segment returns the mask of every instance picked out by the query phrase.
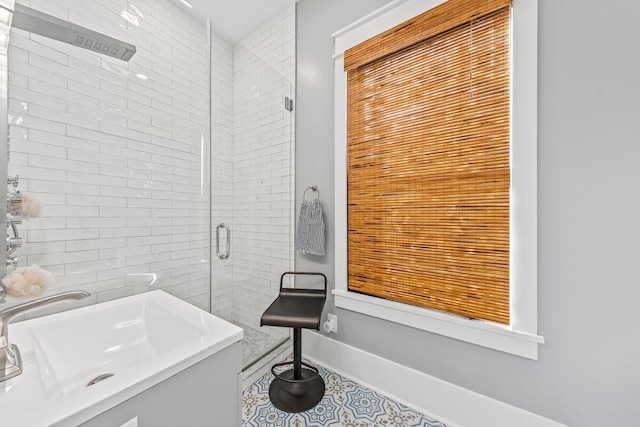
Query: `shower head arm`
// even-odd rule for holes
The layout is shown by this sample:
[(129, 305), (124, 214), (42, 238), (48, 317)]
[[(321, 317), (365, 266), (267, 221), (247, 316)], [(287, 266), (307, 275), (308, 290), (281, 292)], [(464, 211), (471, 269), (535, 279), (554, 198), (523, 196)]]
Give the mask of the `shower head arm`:
[(109, 56), (126, 61), (129, 61), (136, 52), (136, 47), (130, 44), (86, 28), (44, 13), (23, 5), (16, 3), (12, 21), (12, 27), (18, 28), (30, 32)]

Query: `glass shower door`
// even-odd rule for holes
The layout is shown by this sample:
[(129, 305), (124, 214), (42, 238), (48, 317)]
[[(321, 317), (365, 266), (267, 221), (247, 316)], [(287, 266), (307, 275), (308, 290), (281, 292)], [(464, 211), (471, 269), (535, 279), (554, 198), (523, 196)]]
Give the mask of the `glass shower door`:
[[(228, 81), (231, 70), (213, 60), (212, 75), (212, 227), (223, 225), (230, 227), (231, 255), (226, 259), (215, 256), (216, 248), (212, 248), (212, 312), (243, 327), (245, 334), (243, 345), (243, 367), (248, 367), (287, 339), (289, 332), (286, 328), (260, 328), (260, 315), (278, 295), (280, 274), (293, 268), (294, 191), (293, 172), (293, 113), (287, 107), (286, 100), (292, 100), (292, 84), (247, 48), (236, 46), (233, 52), (232, 76), (233, 102), (215, 92), (215, 87), (224, 86), (215, 80)], [(233, 110), (232, 118), (225, 115), (228, 108)], [(223, 246), (226, 242), (222, 236), (219, 244)]]

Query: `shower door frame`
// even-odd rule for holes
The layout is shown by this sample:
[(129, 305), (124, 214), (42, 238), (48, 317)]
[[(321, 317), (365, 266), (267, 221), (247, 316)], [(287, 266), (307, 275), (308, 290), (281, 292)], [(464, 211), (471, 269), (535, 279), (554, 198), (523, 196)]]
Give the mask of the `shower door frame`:
[[(0, 8), (5, 10), (6, 21), (0, 22), (1, 31), (4, 38), (4, 44), (0, 46), (0, 129), (4, 129), (0, 133), (0, 179), (5, 180), (8, 175), (9, 148), (8, 129), (8, 59), (9, 37), (15, 4), (15, 0), (0, 0)], [(0, 277), (5, 277), (7, 270), (7, 246), (0, 244), (0, 259), (4, 259), (5, 263), (0, 261)], [(0, 218), (7, 218), (7, 193), (5, 190), (4, 195), (5, 202), (0, 202)], [(4, 302), (4, 295), (0, 293), (0, 302)], [(0, 291), (4, 292), (4, 288), (0, 285)]]

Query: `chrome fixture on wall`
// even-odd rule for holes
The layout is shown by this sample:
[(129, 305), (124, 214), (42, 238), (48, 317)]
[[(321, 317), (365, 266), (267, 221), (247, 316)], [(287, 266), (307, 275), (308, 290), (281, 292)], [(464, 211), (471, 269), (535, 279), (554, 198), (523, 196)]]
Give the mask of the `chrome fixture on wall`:
[(303, 194), (303, 200), (306, 201), (308, 200), (306, 198), (308, 190), (313, 192), (316, 193), (316, 197), (319, 201), (320, 195), (320, 193), (318, 187), (315, 185), (314, 185), (306, 188)]
[(285, 97), (285, 109), (288, 111), (292, 112), (294, 107), (294, 103), (293, 99), (289, 98), (290, 97)]
[(66, 21), (28, 7), (20, 4), (15, 4), (15, 7), (12, 26), (27, 31), (102, 54), (126, 61), (129, 61), (136, 52), (136, 47), (130, 44)]
[[(11, 266), (16, 267), (18, 263), (18, 259), (14, 254), (16, 250), (22, 246), (22, 238), (20, 237), (17, 225), (21, 224), (23, 219), (21, 216), (14, 213), (13, 205), (22, 203), (22, 195), (17, 188), (19, 183), (19, 176), (7, 177), (7, 185), (11, 186), (11, 190), (8, 190), (6, 197), (6, 206), (2, 206), (5, 210), (7, 231), (6, 236), (6, 248), (2, 248), (6, 255), (6, 264), (2, 266), (3, 270), (2, 278), (6, 272), (6, 267)], [(0, 303), (5, 303), (6, 291), (4, 286), (0, 283)], [(12, 236), (9, 230), (12, 232)]]
[(7, 231), (7, 266), (12, 265), (17, 265), (17, 258), (13, 254), (18, 248), (22, 246), (22, 239), (19, 234), (17, 225), (22, 223), (22, 216), (13, 213), (12, 205), (22, 203), (23, 199), (22, 195), (17, 188), (19, 184), (19, 175), (14, 177), (7, 177), (7, 185), (11, 186), (13, 191), (7, 193), (6, 213), (7, 229), (11, 229), (13, 233), (13, 238)]

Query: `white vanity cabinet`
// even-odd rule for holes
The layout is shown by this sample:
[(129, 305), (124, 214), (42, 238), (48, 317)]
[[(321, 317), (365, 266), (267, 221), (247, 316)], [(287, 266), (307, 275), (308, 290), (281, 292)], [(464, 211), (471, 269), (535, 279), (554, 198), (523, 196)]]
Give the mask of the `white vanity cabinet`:
[[(241, 398), (241, 343), (237, 342), (142, 392), (82, 424), (82, 427), (229, 427), (241, 426), (242, 421), (240, 412)], [(97, 384), (91, 387), (101, 386)]]

